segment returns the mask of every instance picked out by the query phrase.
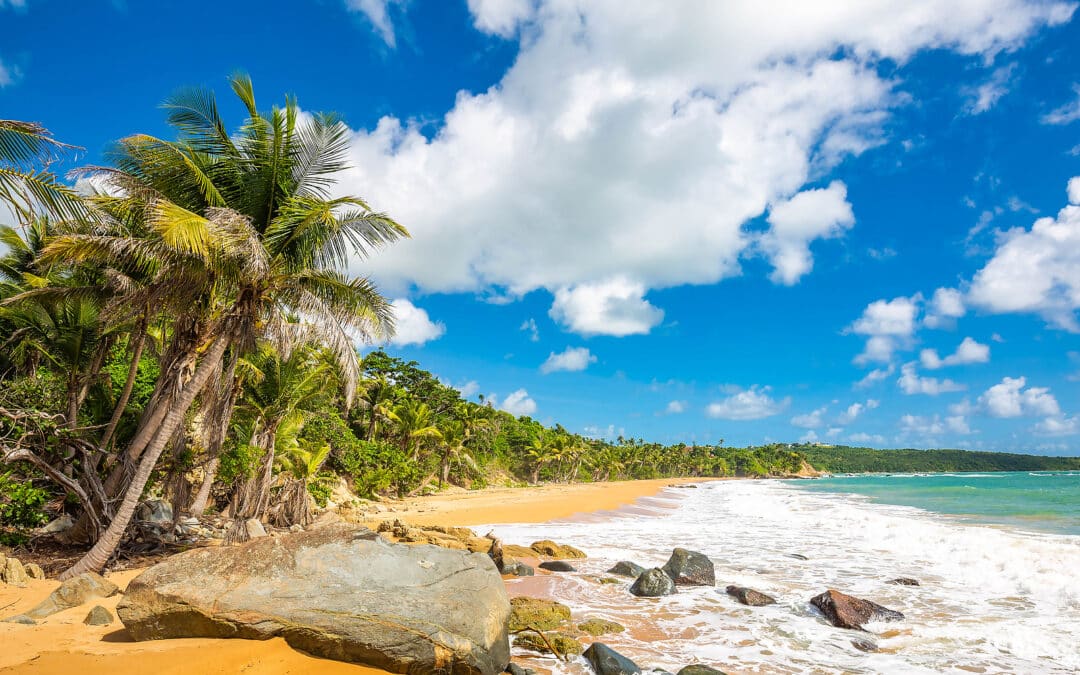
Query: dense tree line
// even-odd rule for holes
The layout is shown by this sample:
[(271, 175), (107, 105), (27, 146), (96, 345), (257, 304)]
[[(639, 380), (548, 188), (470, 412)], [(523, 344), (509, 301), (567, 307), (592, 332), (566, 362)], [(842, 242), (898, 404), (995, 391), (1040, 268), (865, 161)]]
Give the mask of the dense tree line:
[(940, 449), (936, 450), (903, 449), (881, 450), (866, 448), (839, 446), (799, 445), (794, 447), (817, 469), (833, 473), (989, 472), (1004, 471), (1049, 471), (1080, 470), (1080, 457), (1054, 457), (1018, 454)]
[(472, 487), (499, 482), (604, 480), (675, 475), (765, 475), (796, 471), (802, 458), (785, 448), (749, 450), (590, 439), (472, 402), (421, 369), (376, 351), (361, 358), (355, 345), (380, 343), (394, 332), (391, 306), (370, 281), (349, 272), (378, 249), (408, 235), (403, 227), (359, 198), (334, 192), (348, 149), (348, 128), (332, 114), (302, 114), (295, 99), (262, 111), (249, 78), (240, 75), (230, 85), (248, 115), (238, 128), (229, 129), (211, 91), (183, 90), (163, 104), (174, 140), (136, 134), (117, 141), (103, 164), (70, 172), (83, 188), (77, 193), (50, 170), (72, 151), (37, 124), (0, 120), (0, 202), (13, 216), (0, 230), (0, 526), (33, 526), (64, 510), (77, 521), (65, 537), (90, 549), (65, 575), (104, 567), (127, 535), (138, 503), (149, 496), (170, 500), (176, 514), (226, 513), (233, 521), (230, 539), (243, 540), (250, 517), (280, 525), (305, 524), (311, 517), (311, 499), (322, 502), (341, 477), (361, 496), (414, 494), (450, 484)]

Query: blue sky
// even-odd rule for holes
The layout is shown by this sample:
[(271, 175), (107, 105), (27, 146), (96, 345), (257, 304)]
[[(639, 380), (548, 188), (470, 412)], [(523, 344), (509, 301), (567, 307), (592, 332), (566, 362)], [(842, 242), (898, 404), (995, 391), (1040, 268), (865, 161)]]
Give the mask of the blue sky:
[(352, 167), (338, 190), (364, 197), (411, 229), (414, 238), (353, 267), (374, 276), (397, 304), (400, 332), (390, 352), (419, 362), (470, 396), (587, 434), (737, 444), (806, 439), (887, 447), (957, 447), (1080, 455), (1080, 177), (1080, 90), (1080, 20), (1075, 2), (1007, 0), (781, 3), (755, 1), (643, 3), (561, 0), (358, 0), (150, 3), (113, 1), (0, 0), (0, 116), (43, 122), (62, 140), (85, 148), (77, 163), (99, 163), (110, 141), (131, 133), (167, 134), (158, 104), (180, 85), (215, 87), (231, 120), (241, 121), (224, 81), (234, 69), (250, 72), (264, 106), (294, 93), (305, 110), (337, 110), (353, 129)]

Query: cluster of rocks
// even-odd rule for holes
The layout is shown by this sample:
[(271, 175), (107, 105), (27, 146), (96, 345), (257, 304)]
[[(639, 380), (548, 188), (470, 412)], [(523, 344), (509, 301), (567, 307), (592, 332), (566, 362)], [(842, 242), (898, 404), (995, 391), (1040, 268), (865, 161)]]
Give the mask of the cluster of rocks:
[[(87, 572), (66, 580), (44, 600), (34, 607), (22, 613), (4, 619), (5, 622), (32, 625), (58, 612), (77, 607), (96, 599), (108, 598), (119, 592), (118, 587), (97, 573)], [(89, 625), (107, 625), (113, 622), (112, 613), (105, 607), (94, 606), (83, 622)]]
[(609, 634), (624, 632), (625, 628), (616, 622), (601, 618), (592, 618), (578, 622), (573, 622), (570, 608), (563, 604), (552, 600), (528, 597), (516, 597), (511, 599), (511, 613), (508, 625), (509, 632), (514, 635), (513, 645), (540, 653), (555, 653), (560, 656), (581, 655), (585, 650), (582, 640)]
[(21, 587), (27, 585), (30, 579), (44, 579), (45, 575), (41, 567), (34, 563), (29, 563), (23, 564), (19, 559), (12, 557), (7, 557), (0, 552), (0, 583), (8, 584)]

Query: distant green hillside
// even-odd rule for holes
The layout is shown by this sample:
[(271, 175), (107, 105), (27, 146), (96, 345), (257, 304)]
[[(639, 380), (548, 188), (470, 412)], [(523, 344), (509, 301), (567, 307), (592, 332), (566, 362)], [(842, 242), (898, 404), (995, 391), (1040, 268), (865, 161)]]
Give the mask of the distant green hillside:
[(1016, 471), (1047, 471), (1080, 470), (1080, 457), (1052, 457), (1031, 455), (953, 450), (927, 450), (905, 449), (887, 450), (842, 446), (827, 447), (807, 444), (794, 446), (793, 449), (804, 455), (809, 463), (818, 470), (834, 473), (896, 472)]

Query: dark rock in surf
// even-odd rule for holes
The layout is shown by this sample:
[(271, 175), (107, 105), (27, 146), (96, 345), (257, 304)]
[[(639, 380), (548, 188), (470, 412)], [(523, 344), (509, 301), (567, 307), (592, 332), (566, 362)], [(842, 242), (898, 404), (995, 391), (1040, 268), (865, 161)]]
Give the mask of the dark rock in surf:
[(675, 548), (668, 562), (661, 569), (678, 585), (696, 585), (711, 586), (715, 585), (715, 573), (713, 563), (704, 554), (681, 548)]
[(653, 568), (642, 573), (635, 581), (630, 588), (630, 593), (639, 597), (659, 597), (674, 594), (676, 590), (675, 582), (661, 568)]
[(631, 561), (620, 561), (605, 573), (636, 578), (647, 569)]
[(855, 639), (850, 642), (854, 647), (860, 651), (868, 653), (873, 653), (878, 651), (878, 646), (872, 641), (864, 639)]
[(811, 604), (820, 610), (827, 620), (836, 627), (860, 630), (865, 630), (864, 624), (876, 621), (896, 621), (904, 619), (904, 615), (900, 612), (886, 608), (873, 602), (857, 598), (831, 589), (809, 600)]
[(598, 675), (636, 675), (642, 672), (641, 668), (631, 660), (623, 656), (603, 643), (595, 642), (584, 652), (584, 656), (593, 670)]
[(897, 585), (910, 586), (917, 587), (922, 585), (918, 580), (911, 578), (903, 577), (888, 580), (887, 584)]
[(515, 562), (505, 563), (501, 574), (521, 577), (530, 576), (534, 576), (535, 573), (532, 567), (519, 561), (513, 561)]
[(705, 665), (697, 664), (693, 664), (685, 667), (680, 670), (677, 675), (726, 675), (723, 671)]
[(763, 606), (777, 603), (775, 598), (752, 589), (745, 587), (730, 585), (726, 587), (726, 593), (734, 598), (742, 604), (750, 606)]
[(557, 560), (553, 561), (546, 561), (539, 564), (540, 569), (543, 569), (548, 571), (563, 572), (573, 572), (577, 571), (575, 567), (569, 563), (562, 560)]

